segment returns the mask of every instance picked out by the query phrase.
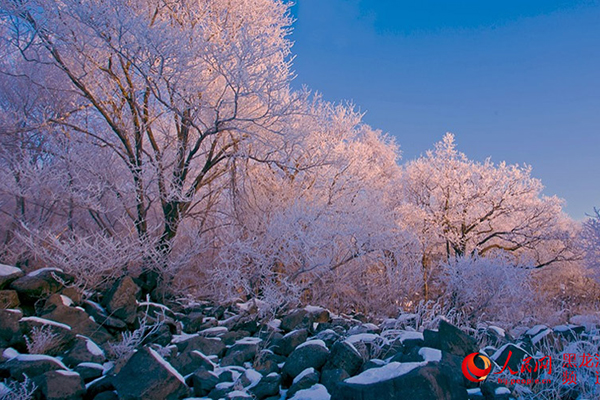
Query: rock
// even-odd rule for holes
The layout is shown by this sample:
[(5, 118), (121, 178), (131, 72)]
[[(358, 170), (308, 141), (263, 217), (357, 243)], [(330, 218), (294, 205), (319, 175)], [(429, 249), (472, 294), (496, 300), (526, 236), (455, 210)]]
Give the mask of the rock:
[(12, 282), (17, 279), (22, 277), (24, 275), (23, 271), (19, 268), (2, 264), (0, 264), (0, 290), (1, 290), (8, 286)]
[(181, 352), (190, 351), (194, 350), (198, 350), (204, 354), (208, 356), (214, 355), (221, 356), (224, 351), (225, 351), (226, 347), (220, 338), (210, 338), (194, 335), (184, 340), (174, 340), (173, 343), (175, 343), (180, 353)]
[(122, 320), (128, 324), (133, 324), (135, 321), (137, 313), (137, 298), (140, 293), (140, 289), (129, 276), (125, 276), (114, 284), (105, 297), (103, 303), (109, 313), (109, 314)]
[(204, 369), (199, 369), (192, 374), (189, 380), (193, 389), (194, 396), (201, 397), (205, 396), (212, 391), (219, 382), (219, 378), (213, 373)]
[(320, 384), (316, 384), (310, 388), (298, 391), (290, 400), (317, 400), (315, 399), (324, 400), (329, 400), (330, 398), (329, 394), (327, 390), (324, 386)]
[(0, 290), (0, 309), (11, 309), (16, 308), (20, 306), (20, 302), (17, 291), (11, 290)]
[(110, 317), (102, 307), (98, 304), (89, 300), (83, 301), (83, 306), (86, 312), (99, 324), (105, 328), (114, 331), (123, 331), (127, 329), (127, 324), (123, 321), (117, 318)]
[(332, 347), (330, 356), (324, 368), (325, 369), (343, 369), (351, 376), (357, 373), (360, 369), (364, 361), (362, 356), (360, 354), (354, 347), (354, 346), (344, 341), (337, 341)]
[[(75, 341), (75, 335), (70, 326), (65, 324), (39, 317), (24, 317), (18, 322), (21, 330), (29, 339), (31, 343), (39, 345), (35, 351), (53, 355), (58, 354), (69, 349)], [(40, 338), (46, 337), (45, 340)], [(51, 334), (51, 338), (47, 337)]]
[(81, 400), (85, 392), (85, 388), (83, 380), (79, 374), (75, 372), (62, 370), (56, 370), (47, 372), (35, 378), (34, 382), (45, 397), (46, 400)]
[(448, 353), (463, 357), (467, 355), (478, 351), (476, 340), (463, 332), (458, 328), (450, 324), (443, 320), (440, 320), (438, 331), (438, 335), (440, 343), (440, 349), (444, 352), (448, 352)]
[(263, 350), (259, 352), (254, 361), (253, 366), (254, 369), (263, 375), (268, 375), (274, 372), (279, 372), (278, 364), (286, 360), (285, 358), (276, 355), (270, 350)]
[(278, 395), (280, 391), (281, 377), (278, 373), (273, 372), (261, 378), (259, 382), (254, 386), (249, 389), (252, 394), (259, 400), (262, 400), (270, 396), (274, 396)]
[(25, 343), (21, 332), (19, 321), (23, 314), (17, 310), (8, 310), (0, 309), (0, 348), (11, 347)]
[(273, 350), (276, 354), (285, 356), (289, 356), (294, 349), (299, 345), (303, 343), (307, 340), (308, 336), (308, 331), (305, 329), (301, 329), (299, 330), (295, 330), (283, 336), (281, 339), (274, 342)]
[(78, 308), (67, 306), (63, 304), (59, 304), (49, 313), (43, 315), (44, 318), (65, 324), (71, 327), (73, 332), (90, 338), (95, 342), (99, 344), (103, 344), (110, 340), (113, 340), (113, 336), (108, 333), (104, 328), (92, 320), (86, 312)]
[(312, 329), (312, 325), (313, 319), (312, 315), (305, 310), (301, 309), (299, 310), (295, 310), (281, 319), (281, 329), (288, 332), (295, 330), (304, 328), (307, 329)]
[(423, 332), (424, 342), (423, 346), (432, 348), (441, 349), (441, 345), (439, 337), (439, 332), (436, 330), (425, 329)]
[(287, 393), (287, 398), (292, 398), (298, 391), (310, 388), (314, 385), (319, 383), (320, 378), (320, 374), (313, 369), (315, 368), (308, 368), (308, 369), (300, 373), (294, 380)]
[(339, 340), (340, 336), (338, 333), (331, 329), (327, 329), (317, 333), (314, 337), (314, 338), (318, 340), (322, 340), (326, 345), (329, 348), (337, 341)]
[(63, 358), (63, 362), (68, 366), (73, 367), (81, 363), (103, 363), (106, 359), (104, 352), (98, 345), (88, 338), (78, 335), (74, 345)]
[(326, 323), (330, 321), (330, 312), (324, 308), (312, 306), (308, 306), (304, 308), (310, 315), (313, 321), (313, 322), (320, 323)]
[(42, 355), (37, 355), (21, 354), (0, 365), (0, 375), (6, 375), (6, 371), (14, 380), (21, 381), (24, 379), (23, 373), (24, 374), (31, 378), (38, 376), (50, 371), (61, 370), (67, 370), (67, 368), (64, 364), (54, 357)]
[(100, 364), (83, 362), (77, 365), (73, 370), (78, 373), (79, 373), (82, 378), (85, 382), (89, 382), (95, 380), (103, 375), (104, 367)]
[(314, 340), (313, 341), (309, 341), (298, 347), (290, 354), (283, 367), (282, 372), (282, 377), (285, 384), (294, 378), (307, 368), (313, 368), (318, 371), (326, 362), (330, 354), (324, 343), (322, 341)]
[(93, 399), (102, 393), (111, 392), (115, 390), (113, 383), (113, 377), (109, 375), (105, 375), (93, 381), (92, 381), (86, 385), (86, 393), (83, 400)]
[(63, 288), (65, 283), (70, 283), (74, 281), (74, 277), (65, 273), (61, 270), (56, 268), (44, 268), (32, 272), (14, 281), (10, 284), (10, 288), (17, 291), (21, 299), (35, 303), (41, 297), (57, 292)]
[(185, 375), (189, 374), (203, 365), (205, 357), (213, 355), (221, 355), (225, 349), (224, 343), (218, 338), (207, 338), (199, 336), (194, 336), (184, 341), (177, 342), (176, 345), (180, 352), (180, 353), (171, 360), (172, 365), (181, 373)]
[(194, 333), (206, 328), (202, 328), (204, 323), (205, 315), (200, 312), (194, 312), (185, 316), (182, 320), (183, 326), (183, 330), (188, 333)]
[(188, 389), (182, 376), (167, 362), (157, 353), (148, 347), (144, 347), (136, 352), (127, 363), (114, 378), (114, 384), (121, 399), (171, 400), (177, 399), (188, 394)]
[(332, 369), (326, 369), (324, 368), (321, 373), (321, 382), (327, 389), (330, 394), (337, 390), (337, 385), (342, 382), (346, 379), (350, 377), (350, 376), (346, 370), (340, 368)]
[(524, 359), (530, 355), (521, 347), (511, 343), (502, 346), (498, 351), (491, 356), (491, 357), (501, 369), (506, 365), (511, 370), (514, 372), (519, 372), (521, 364)]
[(221, 361), (221, 366), (239, 365), (240, 367), (245, 362), (253, 360), (256, 355), (258, 351), (258, 345), (263, 340), (255, 338), (247, 338), (237, 342), (233, 346), (229, 348), (225, 356)]
[(337, 385), (337, 389), (332, 395), (332, 400), (366, 400), (399, 399), (439, 400), (467, 400), (467, 392), (465, 388), (453, 384), (443, 369), (439, 365), (419, 363), (401, 363), (393, 362), (383, 367), (368, 370)]
[(100, 393), (93, 398), (93, 400), (119, 400), (119, 398), (117, 394), (113, 391), (107, 391)]

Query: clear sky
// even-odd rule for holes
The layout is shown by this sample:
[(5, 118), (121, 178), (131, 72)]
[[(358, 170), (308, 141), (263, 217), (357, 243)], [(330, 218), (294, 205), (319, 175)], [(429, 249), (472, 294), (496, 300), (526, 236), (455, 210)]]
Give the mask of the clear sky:
[(526, 163), (533, 166), (533, 175), (541, 179), (546, 187), (544, 194), (559, 196), (567, 201), (566, 211), (576, 219), (581, 219), (596, 206), (600, 207), (600, 1), (522, 0), (297, 0), (292, 10), (296, 20), (292, 36), (297, 88), (304, 85), (323, 94), (324, 99), (337, 102), (349, 99), (364, 113), (366, 123), (394, 136), (401, 147), (403, 160), (414, 159), (431, 147), (448, 131), (455, 134), (459, 149), (473, 159), (482, 160), (491, 155), (493, 162)]

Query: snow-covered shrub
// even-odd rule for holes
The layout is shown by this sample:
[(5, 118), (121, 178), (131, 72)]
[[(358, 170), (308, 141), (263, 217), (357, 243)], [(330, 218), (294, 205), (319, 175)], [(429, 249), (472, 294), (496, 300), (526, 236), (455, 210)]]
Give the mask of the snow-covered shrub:
[(515, 267), (508, 259), (500, 257), (487, 258), (481, 257), (465, 257), (451, 260), (442, 266), (446, 291), (444, 298), (450, 306), (465, 313), (469, 319), (481, 318), (504, 321), (518, 321), (528, 310), (534, 297), (529, 284), (530, 270), (522, 267)]
[(33, 381), (24, 374), (24, 380), (21, 382), (11, 382), (4, 385), (0, 384), (0, 400), (32, 400), (37, 387)]
[(25, 337), (26, 346), (29, 354), (46, 354), (50, 350), (55, 349), (58, 343), (58, 334), (54, 333), (49, 326), (44, 325), (40, 327), (33, 327), (29, 335)]

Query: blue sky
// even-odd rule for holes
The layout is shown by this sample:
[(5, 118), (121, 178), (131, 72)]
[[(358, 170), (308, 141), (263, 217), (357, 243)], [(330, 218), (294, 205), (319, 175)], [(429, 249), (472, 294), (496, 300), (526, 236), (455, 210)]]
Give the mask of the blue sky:
[(494, 162), (525, 163), (533, 165), (533, 175), (541, 179), (546, 187), (544, 194), (559, 196), (567, 201), (566, 212), (580, 220), (596, 206), (600, 206), (600, 1), (518, 0), (491, 1), (487, 0), (404, 1), (400, 0), (298, 0), (292, 10), (296, 20), (291, 38), (294, 42), (296, 86), (304, 85), (323, 94), (324, 99), (337, 102), (349, 99), (364, 113), (366, 123), (394, 136), (401, 147), (403, 161), (415, 158), (430, 148), (448, 131), (455, 133), (459, 149), (473, 159), (482, 160), (490, 156)]

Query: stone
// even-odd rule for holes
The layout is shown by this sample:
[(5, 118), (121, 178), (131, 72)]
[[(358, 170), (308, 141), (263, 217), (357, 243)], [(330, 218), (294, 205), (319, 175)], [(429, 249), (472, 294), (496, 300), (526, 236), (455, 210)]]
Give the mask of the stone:
[(13, 266), (9, 266), (4, 264), (0, 264), (0, 290), (1, 290), (8, 286), (12, 282), (17, 279), (22, 277), (24, 275), (23, 271), (19, 268)]
[(104, 369), (101, 364), (89, 363), (84, 362), (77, 365), (73, 370), (78, 373), (79, 373), (82, 378), (86, 383), (94, 380), (102, 376)]
[(313, 341), (309, 341), (298, 347), (292, 352), (286, 361), (282, 369), (282, 377), (285, 385), (287, 384), (304, 370), (311, 367), (318, 370), (325, 364), (330, 354), (329, 350), (325, 347), (324, 343), (317, 340)]
[(228, 350), (226, 355), (222, 358), (221, 362), (221, 366), (228, 366), (235, 365), (242, 366), (245, 362), (252, 361), (256, 355), (258, 351), (258, 343), (239, 343), (239, 342), (234, 345)]
[(57, 355), (69, 349), (74, 342), (76, 336), (71, 327), (65, 324), (39, 317), (25, 317), (20, 319), (19, 324), (22, 332), (34, 343), (39, 340), (37, 336), (45, 336), (41, 332), (46, 332), (52, 335), (52, 339), (47, 342), (44, 347), (44, 354)]
[(84, 381), (78, 373), (70, 371), (60, 370), (47, 372), (35, 378), (34, 381), (38, 388), (43, 394), (46, 400), (81, 400), (85, 391)]
[(18, 292), (21, 300), (29, 301), (34, 303), (41, 297), (60, 291), (66, 284), (74, 282), (74, 277), (65, 273), (61, 270), (56, 268), (44, 268), (32, 272), (15, 280), (10, 284), (10, 288)]
[(463, 357), (467, 355), (478, 351), (476, 340), (463, 332), (458, 328), (443, 320), (440, 320), (438, 330), (438, 334), (440, 345), (439, 349), (445, 352)]
[(278, 373), (273, 372), (261, 378), (259, 382), (254, 386), (249, 389), (252, 394), (259, 400), (262, 400), (270, 396), (275, 396), (279, 394), (280, 390), (281, 381), (281, 377)]
[(220, 338), (211, 338), (195, 335), (191, 337), (184, 340), (178, 341), (175, 343), (177, 347), (179, 352), (184, 352), (187, 350), (191, 351), (194, 350), (198, 350), (204, 354), (208, 356), (214, 355), (221, 356), (226, 349), (225, 345)]
[(511, 343), (505, 345), (493, 354), (491, 358), (499, 365), (502, 370), (505, 364), (508, 368), (514, 372), (519, 372), (522, 361), (531, 355), (521, 347)]
[(93, 400), (119, 400), (119, 398), (117, 394), (113, 391), (105, 391), (100, 393), (93, 398)]
[(332, 369), (326, 369), (324, 368), (321, 372), (321, 382), (327, 389), (329, 393), (333, 393), (337, 389), (337, 385), (342, 382), (346, 379), (350, 377), (350, 376), (346, 370), (340, 368)]
[(281, 329), (287, 332), (303, 328), (308, 329), (312, 329), (312, 325), (313, 319), (312, 315), (303, 309), (299, 310), (295, 310), (290, 313), (284, 317), (281, 321)]
[(24, 374), (31, 378), (38, 376), (50, 371), (61, 370), (67, 370), (67, 367), (57, 359), (53, 357), (42, 355), (37, 355), (21, 354), (0, 365), (0, 376), (9, 376), (18, 381), (23, 381), (24, 377)]
[(89, 315), (84, 311), (78, 308), (66, 306), (62, 304), (58, 304), (51, 312), (43, 315), (44, 318), (69, 325), (74, 333), (88, 337), (98, 344), (103, 344), (114, 339), (104, 328), (91, 319)]
[(68, 366), (73, 367), (81, 363), (93, 363), (100, 364), (107, 360), (103, 350), (95, 343), (91, 339), (81, 336), (76, 336), (75, 343), (63, 358), (63, 362)]
[(23, 338), (19, 322), (23, 315), (21, 311), (0, 309), (0, 348), (13, 347), (24, 344), (24, 338)]
[(253, 363), (253, 368), (260, 373), (265, 376), (270, 374), (274, 372), (279, 372), (279, 368), (278, 364), (286, 360), (282, 357), (275, 354), (270, 350), (263, 350), (258, 353)]
[(110, 315), (120, 319), (129, 324), (133, 324), (135, 321), (137, 313), (137, 298), (140, 293), (140, 289), (129, 276), (126, 276), (114, 283), (114, 284), (105, 297), (103, 303)]
[(190, 378), (188, 378), (190, 385), (193, 389), (194, 396), (201, 397), (205, 396), (212, 391), (219, 382), (219, 378), (213, 373), (204, 369), (199, 369), (192, 374)]
[(93, 381), (92, 381), (86, 385), (86, 393), (83, 400), (91, 399), (95, 399), (95, 397), (103, 393), (107, 392), (111, 392), (115, 390), (113, 383), (113, 376), (109, 375), (105, 375)]
[(310, 388), (314, 385), (319, 383), (320, 378), (320, 374), (312, 368), (309, 368), (301, 373), (295, 378), (286, 395), (287, 398), (292, 398), (298, 391)]
[(289, 356), (294, 349), (299, 345), (303, 343), (307, 340), (308, 336), (308, 331), (305, 329), (299, 329), (288, 333), (281, 338), (273, 343), (273, 350), (276, 354), (285, 356)]
[(114, 378), (114, 385), (116, 388), (120, 399), (127, 400), (139, 399), (154, 400), (173, 400), (178, 399), (187, 395), (189, 391), (184, 379), (174, 368), (152, 349), (145, 347), (136, 352)]
[(330, 356), (324, 368), (325, 369), (343, 369), (351, 376), (357, 373), (361, 368), (364, 361), (361, 355), (354, 347), (354, 346), (344, 341), (337, 341), (332, 347)]
[(0, 290), (0, 309), (11, 309), (16, 308), (20, 306), (20, 302), (17, 291), (11, 290)]
[(407, 363), (403, 364), (394, 362), (380, 368), (368, 370), (337, 385), (336, 389), (332, 394), (331, 400), (366, 400), (399, 399), (440, 400), (468, 400), (467, 392), (465, 388), (452, 383), (443, 369), (439, 365), (418, 363)]

